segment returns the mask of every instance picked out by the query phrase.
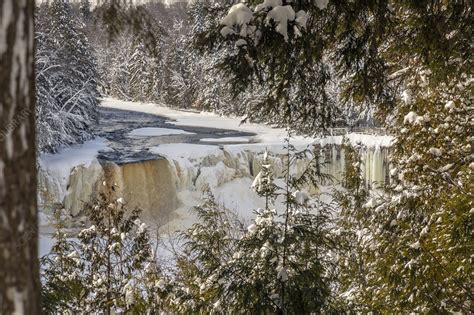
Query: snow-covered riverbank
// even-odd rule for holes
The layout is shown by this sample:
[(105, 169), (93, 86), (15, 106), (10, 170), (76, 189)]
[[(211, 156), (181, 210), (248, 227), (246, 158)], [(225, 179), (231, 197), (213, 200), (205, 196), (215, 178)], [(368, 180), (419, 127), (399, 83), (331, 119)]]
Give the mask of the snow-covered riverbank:
[[(131, 206), (143, 208), (145, 218), (153, 225), (159, 224), (171, 232), (188, 227), (195, 220), (191, 208), (199, 203), (203, 192), (209, 186), (218, 201), (245, 218), (249, 218), (255, 208), (261, 207), (265, 204), (250, 188), (254, 176), (258, 173), (265, 150), (269, 151), (276, 175), (281, 174), (281, 167), (284, 162), (284, 139), (287, 135), (286, 130), (258, 124), (240, 124), (241, 118), (222, 117), (212, 114), (180, 111), (156, 105), (105, 99), (102, 104), (101, 128), (96, 132), (100, 137), (81, 145), (63, 149), (56, 154), (41, 155), (40, 160), (40, 202), (43, 212), (49, 215), (54, 208), (65, 206), (67, 211), (74, 216), (81, 215), (82, 206), (97, 192), (105, 176), (114, 180), (121, 188), (124, 198)], [(368, 183), (385, 181), (388, 173), (388, 149), (392, 137), (360, 134), (348, 134), (347, 138), (354, 144), (359, 142), (367, 147), (363, 156), (365, 163), (365, 175)], [(328, 163), (324, 170), (337, 180), (343, 170), (344, 153), (340, 148), (343, 136), (335, 136), (322, 139), (297, 136), (291, 139), (292, 144), (302, 149), (314, 144), (320, 146), (322, 155)]]

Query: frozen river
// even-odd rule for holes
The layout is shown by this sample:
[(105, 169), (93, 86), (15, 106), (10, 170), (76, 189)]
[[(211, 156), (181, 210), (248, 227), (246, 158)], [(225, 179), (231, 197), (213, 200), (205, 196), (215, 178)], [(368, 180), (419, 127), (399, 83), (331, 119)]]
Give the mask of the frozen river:
[[(84, 204), (100, 193), (105, 179), (119, 187), (117, 192), (131, 208), (137, 207), (143, 210), (143, 219), (153, 226), (158, 226), (169, 233), (189, 227), (195, 221), (194, 206), (200, 203), (203, 192), (210, 187), (217, 201), (246, 219), (252, 218), (254, 209), (264, 206), (264, 201), (249, 188), (260, 168), (265, 150), (269, 151), (270, 159), (276, 178), (281, 175), (285, 159), (284, 140), (288, 133), (283, 129), (259, 124), (240, 124), (241, 118), (221, 117), (211, 113), (201, 113), (175, 110), (153, 104), (146, 104), (105, 99), (101, 106), (98, 126), (96, 130), (97, 138), (86, 143), (61, 150), (56, 154), (45, 154), (40, 157), (39, 184), (40, 213), (42, 218), (41, 239), (41, 253), (47, 252), (51, 245), (51, 229), (47, 221), (54, 209), (64, 207), (74, 220), (83, 216)], [(362, 143), (366, 148), (361, 156), (364, 162), (364, 174), (367, 184), (382, 183), (388, 178), (390, 137), (361, 134), (347, 134), (350, 143)], [(342, 136), (315, 138), (295, 136), (290, 139), (295, 147), (302, 149), (316, 145), (325, 161), (324, 171), (338, 180), (344, 168), (344, 153), (340, 147)], [(303, 160), (294, 171), (304, 166)]]

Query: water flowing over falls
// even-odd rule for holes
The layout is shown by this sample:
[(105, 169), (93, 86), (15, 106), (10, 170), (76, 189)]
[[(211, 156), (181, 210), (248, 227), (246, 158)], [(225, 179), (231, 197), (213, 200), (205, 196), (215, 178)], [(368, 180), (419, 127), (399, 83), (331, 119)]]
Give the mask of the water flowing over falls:
[[(49, 213), (56, 207), (63, 207), (73, 216), (81, 216), (84, 203), (89, 202), (100, 193), (105, 191), (103, 183), (115, 184), (117, 188), (116, 194), (122, 196), (131, 210), (136, 207), (142, 209), (144, 219), (162, 224), (169, 222), (177, 215), (173, 212), (187, 202), (186, 196), (193, 193), (200, 194), (205, 191), (208, 186), (218, 193), (219, 189), (237, 183), (237, 185), (248, 184), (242, 190), (248, 190), (248, 195), (254, 194), (250, 189), (250, 182), (260, 170), (265, 147), (251, 147), (247, 150), (244, 145), (231, 146), (222, 148), (202, 145), (205, 152), (196, 150), (195, 145), (190, 144), (188, 150), (195, 150), (196, 154), (185, 152), (172, 156), (123, 163), (95, 160), (88, 164), (81, 164), (73, 167), (66, 179), (57, 177), (47, 169), (41, 167), (39, 172), (40, 184), (40, 202), (44, 211)], [(367, 147), (362, 154), (364, 175), (367, 185), (373, 186), (384, 183), (388, 179), (389, 149), (385, 147)], [(340, 181), (344, 166), (344, 152), (338, 144), (328, 144), (320, 149), (322, 158), (326, 163), (322, 170), (334, 178), (334, 183)], [(270, 157), (276, 177), (282, 176), (285, 160), (282, 148), (270, 147)], [(297, 173), (302, 170), (306, 161), (302, 161), (293, 169)], [(67, 183), (65, 192), (62, 187), (64, 179)]]
[[(51, 218), (56, 209), (64, 209), (64, 213), (70, 217), (70, 227), (73, 229), (87, 223), (84, 212), (85, 204), (92, 201), (102, 193), (108, 194), (111, 185), (115, 185), (114, 198), (123, 198), (128, 209), (138, 208), (142, 210), (142, 217), (149, 225), (171, 233), (189, 227), (196, 219), (192, 208), (201, 202), (203, 194), (209, 187), (218, 202), (247, 220), (251, 218), (255, 209), (264, 206), (265, 201), (250, 188), (254, 178), (260, 170), (265, 150), (267, 149), (277, 184), (282, 184), (281, 177), (286, 164), (284, 140), (287, 135), (285, 130), (257, 124), (241, 124), (238, 118), (221, 117), (208, 113), (184, 112), (154, 105), (105, 99), (100, 108), (99, 122), (96, 132), (97, 138), (80, 145), (62, 149), (57, 154), (44, 154), (40, 156), (38, 166), (41, 240), (50, 242), (39, 249), (43, 255), (50, 250), (52, 233)], [(391, 137), (370, 135), (359, 133), (349, 133), (344, 136), (353, 144), (360, 143), (366, 148), (362, 151), (363, 169), (367, 185), (373, 188), (389, 180), (389, 152)], [(331, 175), (334, 181), (321, 189), (307, 187), (308, 193), (317, 195), (340, 182), (345, 162), (344, 152), (341, 148), (343, 136), (332, 136), (319, 139), (293, 136), (290, 143), (298, 149), (315, 148), (323, 164), (322, 171)], [(308, 160), (301, 160), (291, 169), (296, 175), (303, 170)]]

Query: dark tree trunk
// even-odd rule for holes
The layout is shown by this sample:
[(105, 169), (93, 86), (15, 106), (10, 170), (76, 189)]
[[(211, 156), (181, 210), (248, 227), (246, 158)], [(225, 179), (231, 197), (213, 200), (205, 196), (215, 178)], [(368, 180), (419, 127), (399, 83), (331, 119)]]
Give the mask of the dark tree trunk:
[(40, 296), (38, 256), (36, 180), (35, 145), (34, 75), (33, 20), (34, 0), (0, 0), (0, 314), (40, 314)]

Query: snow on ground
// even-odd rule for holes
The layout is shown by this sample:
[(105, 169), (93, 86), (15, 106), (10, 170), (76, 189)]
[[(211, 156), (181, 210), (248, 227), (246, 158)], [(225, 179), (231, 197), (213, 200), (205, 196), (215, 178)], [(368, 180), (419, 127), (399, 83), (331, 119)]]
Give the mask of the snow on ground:
[[(265, 207), (265, 200), (257, 195), (251, 188), (252, 178), (237, 178), (222, 185), (213, 187), (211, 189), (216, 201), (227, 209), (236, 214), (241, 219), (248, 223), (254, 216), (254, 210)], [(193, 207), (202, 203), (205, 196), (202, 192), (185, 190), (178, 193), (178, 196), (182, 204), (174, 213), (174, 217), (166, 225), (164, 232), (169, 233), (186, 229), (190, 227), (197, 219)], [(279, 201), (278, 206), (283, 205)]]
[[(377, 136), (365, 134), (355, 133), (349, 133), (344, 136), (350, 141), (352, 145), (360, 144), (359, 143), (368, 147), (387, 147), (391, 146), (391, 141), (392, 143), (393, 137), (391, 136), (381, 136), (377, 135)], [(327, 144), (338, 144), (338, 145), (342, 144), (343, 136), (330, 136), (320, 139), (315, 139), (314, 143), (323, 146)]]
[(171, 144), (162, 144), (158, 146), (150, 148), (151, 153), (159, 154), (168, 158), (168, 159), (176, 161), (185, 166), (191, 166), (195, 164), (191, 162), (213, 155), (219, 155), (220, 151), (219, 146), (209, 145), (205, 145), (185, 143), (175, 143)]
[(49, 170), (54, 170), (64, 175), (69, 175), (70, 170), (75, 166), (83, 164), (84, 165), (89, 165), (92, 161), (96, 159), (97, 153), (102, 150), (107, 150), (106, 140), (102, 138), (96, 138), (81, 144), (61, 149), (59, 152), (52, 154), (41, 154), (39, 158), (40, 164)]
[(235, 143), (250, 142), (252, 138), (248, 137), (223, 137), (221, 138), (203, 138), (199, 140), (202, 142), (206, 142), (213, 143), (211, 142), (226, 143)]
[(66, 192), (68, 182), (71, 171), (75, 166), (82, 165), (88, 166), (97, 161), (96, 157), (99, 151), (105, 151), (109, 150), (106, 144), (106, 140), (102, 138), (96, 138), (81, 144), (61, 149), (56, 154), (41, 154), (38, 159), (40, 167), (51, 178), (58, 184), (61, 196), (63, 199)]
[[(283, 128), (274, 128), (268, 125), (251, 123), (241, 124), (242, 117), (226, 117), (220, 116), (214, 113), (204, 112), (196, 112), (175, 110), (167, 107), (151, 103), (128, 102), (110, 98), (104, 98), (102, 102), (102, 106), (110, 108), (148, 113), (165, 117), (170, 119), (169, 123), (178, 126), (206, 127), (211, 128), (227, 129), (245, 132), (255, 133), (257, 135), (252, 139), (260, 143), (259, 145), (249, 144), (249, 148), (261, 150), (261, 147), (277, 145), (282, 146), (287, 135), (287, 131)], [(346, 135), (353, 145), (359, 142), (367, 146), (390, 146), (393, 137), (351, 133)], [(314, 143), (327, 144), (334, 143), (339, 145), (342, 141), (342, 136), (333, 136), (322, 139), (300, 136), (293, 136), (291, 143), (297, 147), (303, 147)]]
[[(135, 111), (158, 115), (170, 119), (169, 123), (178, 126), (206, 127), (211, 128), (226, 129), (253, 133), (257, 134), (254, 140), (268, 144), (282, 143), (282, 141), (287, 135), (287, 131), (282, 128), (273, 128), (267, 125), (250, 123), (241, 124), (242, 117), (224, 117), (213, 113), (205, 112), (195, 112), (175, 110), (170, 108), (151, 103), (128, 102), (105, 97), (102, 102), (102, 106), (110, 108), (114, 108), (124, 110)], [(302, 136), (298, 136), (293, 138), (293, 144), (310, 144), (314, 139)]]
[(178, 129), (160, 128), (147, 127), (145, 128), (140, 128), (133, 130), (129, 133), (129, 136), (147, 137), (154, 136), (165, 136), (169, 135), (190, 134), (195, 134), (195, 133), (183, 131), (183, 130)]
[(50, 253), (53, 246), (54, 246), (55, 242), (55, 241), (52, 234), (40, 233), (39, 242), (39, 246), (38, 253), (39, 257), (42, 257)]
[[(241, 117), (224, 117), (205, 112), (201, 113), (175, 110), (154, 104), (129, 102), (106, 98), (102, 101), (102, 106), (112, 108), (158, 115), (170, 119), (169, 123), (178, 127), (177, 129), (159, 128), (141, 128), (133, 130), (129, 135), (141, 137), (154, 136), (163, 136), (175, 134), (191, 134), (179, 129), (179, 126), (202, 127), (232, 130), (253, 133), (254, 137), (228, 137), (199, 139), (203, 144), (189, 143), (169, 143), (149, 148), (151, 153), (159, 154), (179, 164), (183, 169), (200, 167), (199, 176), (194, 179), (196, 188), (209, 183), (217, 201), (232, 210), (245, 219), (250, 219), (255, 209), (263, 206), (264, 200), (260, 198), (250, 189), (253, 179), (231, 174), (234, 170), (219, 162), (215, 166), (201, 167), (200, 162), (204, 159), (211, 156), (220, 157), (214, 161), (221, 161), (222, 156), (228, 154), (235, 156), (244, 151), (260, 153), (267, 150), (273, 154), (285, 153), (284, 146), (284, 140), (288, 132), (282, 128), (273, 128), (267, 125), (249, 123), (241, 124)], [(41, 168), (58, 181), (57, 185), (61, 187), (61, 193), (65, 194), (69, 175), (73, 167), (80, 165), (90, 165), (96, 161), (97, 152), (107, 150), (106, 140), (99, 138), (85, 143), (61, 150), (56, 154), (44, 154), (40, 156), (39, 161)], [(177, 191), (181, 206), (174, 211), (166, 228), (170, 231), (181, 230), (190, 226), (195, 220), (195, 215), (192, 211), (193, 207), (202, 201), (202, 189)], [(345, 136), (354, 144), (360, 143), (369, 147), (386, 147), (391, 145), (392, 137), (360, 134), (349, 134)], [(300, 149), (316, 144), (324, 145), (331, 144), (341, 144), (343, 136), (333, 136), (320, 139), (298, 136), (291, 138), (291, 144)], [(50, 231), (42, 233), (40, 241), (40, 254), (47, 253), (52, 244)], [(41, 218), (41, 226), (45, 225), (45, 218)], [(233, 176), (223, 180), (225, 174)], [(211, 145), (218, 142), (225, 145)]]

